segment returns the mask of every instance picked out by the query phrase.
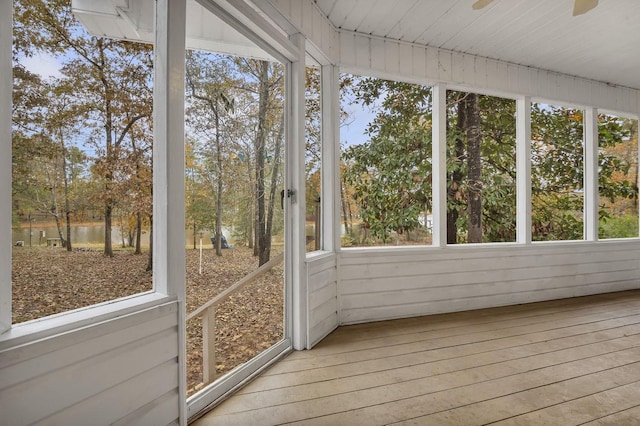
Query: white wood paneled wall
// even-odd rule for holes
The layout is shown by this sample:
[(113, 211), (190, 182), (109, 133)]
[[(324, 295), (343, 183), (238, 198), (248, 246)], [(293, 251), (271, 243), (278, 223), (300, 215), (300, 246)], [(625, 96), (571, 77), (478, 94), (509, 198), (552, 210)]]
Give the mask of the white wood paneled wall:
[(340, 50), (339, 63), (341, 67), (368, 75), (403, 79), (422, 82), (440, 82), (472, 88), (474, 91), (510, 95), (523, 95), (582, 106), (592, 106), (625, 113), (638, 114), (640, 103), (638, 90), (608, 85), (604, 83), (481, 57), (434, 48), (340, 31)]
[(178, 351), (178, 303), (174, 301), (127, 315), (19, 345), (0, 345), (0, 424), (14, 426), (32, 424), (86, 425), (93, 424), (120, 424), (161, 425), (178, 423), (180, 402)]
[(306, 277), (308, 285), (308, 307), (307, 311), (308, 315), (308, 338), (307, 349), (311, 348), (337, 327), (339, 326), (338, 307), (337, 273), (336, 254), (324, 254), (319, 256), (315, 256), (306, 260)]
[[(327, 58), (330, 63), (337, 64), (339, 38), (338, 33), (328, 20), (324, 17), (313, 2), (305, 0), (270, 0), (270, 3), (275, 7), (275, 11), (280, 16), (275, 19), (278, 24), (284, 28), (291, 27), (286, 30), (304, 34), (307, 40), (307, 49), (313, 53), (319, 53), (319, 56)], [(256, 3), (261, 6), (269, 2), (269, 0), (256, 0)]]
[(424, 84), (440, 82), (469, 88), (481, 93), (501, 94), (505, 96), (531, 96), (535, 98), (583, 106), (592, 106), (617, 112), (636, 115), (640, 113), (640, 94), (638, 90), (610, 85), (605, 83), (467, 54), (345, 31), (336, 29), (321, 12), (311, 0), (270, 0), (275, 8), (299, 31), (332, 62), (346, 71), (371, 76), (396, 79)]
[(640, 240), (619, 241), (535, 243), (531, 245), (503, 244), (451, 246), (444, 248), (432, 248), (364, 250), (349, 250), (341, 252), (338, 293), (341, 324), (347, 324), (484, 308), (632, 289), (640, 286)]
[[(637, 288), (640, 280), (637, 256), (640, 246), (639, 240), (597, 242), (593, 241), (531, 244), (527, 221), (520, 220), (519, 244), (466, 246), (399, 249), (345, 250), (338, 253), (337, 282), (338, 319), (344, 324), (463, 310)], [(476, 92), (516, 98), (521, 103), (519, 121), (524, 124), (531, 99), (605, 110), (635, 116), (640, 113), (640, 91), (577, 77), (466, 54), (336, 29), (311, 0), (263, 0), (258, 3), (269, 3), (286, 22), (285, 28), (292, 28), (306, 35), (309, 45), (317, 46), (324, 56), (343, 71), (424, 84), (444, 83), (450, 88), (467, 88)], [(309, 291), (309, 309), (331, 305), (333, 298), (330, 285), (312, 273), (308, 273), (309, 285), (324, 291)], [(310, 331), (323, 321), (323, 314), (309, 320), (310, 340), (313, 344), (326, 329), (314, 334)], [(528, 160), (527, 143), (521, 143), (521, 163)], [(529, 136), (525, 125), (520, 139), (525, 142)], [(519, 185), (526, 190), (526, 172)], [(523, 218), (527, 209), (521, 208)]]

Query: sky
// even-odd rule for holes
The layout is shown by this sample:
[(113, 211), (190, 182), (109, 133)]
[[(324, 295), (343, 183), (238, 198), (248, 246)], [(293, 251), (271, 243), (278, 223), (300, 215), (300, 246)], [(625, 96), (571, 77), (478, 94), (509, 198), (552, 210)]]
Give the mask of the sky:
[[(372, 108), (357, 104), (343, 105), (350, 115), (350, 117), (346, 124), (340, 126), (340, 139), (343, 145), (352, 145), (361, 143), (369, 139), (365, 134), (366, 128), (373, 118), (375, 114), (370, 109)], [(30, 57), (21, 58), (21, 63), (29, 70), (39, 75), (44, 79), (52, 77), (59, 78), (63, 76), (60, 71), (61, 65), (59, 60), (54, 56), (43, 53), (38, 53)]]
[(55, 77), (58, 78), (63, 76), (60, 72), (61, 64), (55, 57), (42, 53), (38, 53), (31, 57), (26, 57), (21, 59), (20, 62), (30, 71), (40, 75), (43, 78)]
[(366, 127), (374, 119), (374, 114), (370, 112), (368, 107), (362, 107), (359, 105), (343, 105), (343, 106), (350, 116), (346, 124), (340, 126), (340, 136), (341, 144), (346, 145), (356, 145), (365, 141), (369, 138), (365, 133)]

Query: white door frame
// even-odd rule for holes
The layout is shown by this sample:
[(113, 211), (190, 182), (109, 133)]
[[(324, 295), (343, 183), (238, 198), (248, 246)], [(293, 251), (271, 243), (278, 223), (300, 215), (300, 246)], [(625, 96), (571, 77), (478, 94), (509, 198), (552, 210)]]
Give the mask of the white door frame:
[[(285, 191), (290, 190), (294, 195), (287, 198), (285, 205), (285, 233), (284, 322), (283, 339), (226, 376), (206, 387), (195, 395), (187, 399), (187, 417), (192, 418), (205, 412), (262, 371), (294, 349), (304, 349), (307, 341), (306, 313), (307, 309), (307, 293), (304, 287), (305, 221), (304, 203), (305, 191), (304, 168), (304, 112), (305, 60), (304, 37), (298, 34), (289, 39), (285, 38), (252, 9), (248, 10), (245, 3), (237, 0), (196, 0), (203, 6), (240, 32), (285, 65), (285, 153), (284, 157), (285, 171)], [(186, 322), (184, 316), (181, 321)]]

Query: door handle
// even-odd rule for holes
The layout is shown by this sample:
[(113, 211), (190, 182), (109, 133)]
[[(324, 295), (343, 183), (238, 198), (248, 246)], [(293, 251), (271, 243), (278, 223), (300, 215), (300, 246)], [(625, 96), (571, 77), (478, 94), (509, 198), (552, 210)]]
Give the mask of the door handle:
[[(296, 204), (296, 194), (295, 190), (287, 189), (286, 192), (287, 198), (291, 198), (292, 203)], [(284, 204), (285, 190), (283, 189), (280, 194), (281, 194), (281, 208), (284, 209)]]

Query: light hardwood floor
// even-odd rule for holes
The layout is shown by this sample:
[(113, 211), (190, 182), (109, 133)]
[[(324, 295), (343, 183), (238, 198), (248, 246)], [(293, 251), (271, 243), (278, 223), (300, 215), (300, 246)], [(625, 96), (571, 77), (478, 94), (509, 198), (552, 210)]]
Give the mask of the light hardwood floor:
[(640, 425), (640, 294), (639, 290), (531, 304), (341, 327), (310, 351), (294, 352), (197, 422), (196, 426), (297, 424), (304, 425), (486, 425)]

